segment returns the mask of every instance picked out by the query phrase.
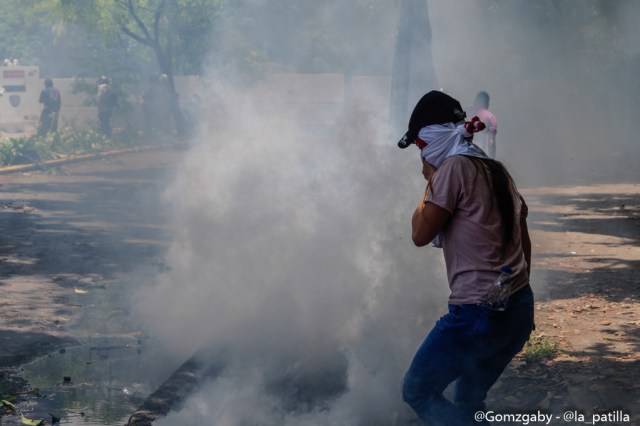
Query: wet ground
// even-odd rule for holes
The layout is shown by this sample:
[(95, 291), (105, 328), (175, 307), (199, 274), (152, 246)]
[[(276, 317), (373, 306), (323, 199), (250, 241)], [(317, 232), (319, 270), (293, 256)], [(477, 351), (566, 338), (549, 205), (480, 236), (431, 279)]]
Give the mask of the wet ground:
[[(134, 305), (123, 299), (124, 289), (163, 269), (162, 256), (168, 238), (166, 226), (172, 217), (161, 192), (182, 154), (174, 149), (70, 165), (55, 170), (0, 176), (0, 308), (0, 396), (5, 397), (13, 392), (20, 395), (19, 411), (27, 417), (52, 421), (48, 413), (64, 417), (64, 424), (102, 425), (122, 424), (147, 396), (181, 365), (182, 361), (167, 358), (129, 321)], [(537, 337), (558, 343), (556, 358), (528, 363), (523, 357), (514, 361), (487, 398), (489, 408), (502, 413), (542, 412), (560, 416), (571, 411), (576, 421), (554, 420), (553, 424), (588, 424), (593, 414), (614, 415), (604, 424), (640, 424), (640, 310), (638, 302), (640, 291), (640, 184), (612, 184), (583, 186), (535, 188), (524, 191), (531, 210), (529, 222), (534, 247), (533, 284), (537, 299)], [(0, 418), (0, 424), (21, 424), (18, 411)], [(631, 416), (627, 423), (620, 414)]]
[[(183, 154), (175, 150), (159, 150), (150, 153), (105, 159), (70, 165), (47, 171), (0, 176), (0, 290), (4, 294), (0, 300), (0, 393), (3, 399), (16, 392), (24, 398), (18, 410), (27, 417), (50, 420), (49, 412), (63, 419), (64, 424), (102, 425), (121, 424), (147, 396), (183, 362), (166, 358), (129, 320), (133, 306), (124, 298), (128, 288), (163, 268), (161, 259), (167, 236), (165, 228), (169, 215), (161, 194), (165, 184), (171, 179), (175, 164)], [(20, 424), (20, 416), (15, 412), (1, 418), (0, 424)]]

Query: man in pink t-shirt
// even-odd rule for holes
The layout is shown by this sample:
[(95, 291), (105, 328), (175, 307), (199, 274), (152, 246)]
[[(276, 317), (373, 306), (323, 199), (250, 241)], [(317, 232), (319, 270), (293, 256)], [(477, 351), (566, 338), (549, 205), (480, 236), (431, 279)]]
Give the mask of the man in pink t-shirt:
[(487, 129), (474, 136), (474, 143), (481, 147), (491, 158), (495, 158), (496, 154), (496, 144), (497, 122), (495, 115), (490, 111), (488, 110), (490, 97), (486, 91), (480, 91), (476, 96), (473, 107), (472, 115), (478, 116), (480, 120), (484, 122)]
[[(492, 159), (469, 139), (482, 128), (473, 120), (465, 122), (458, 112), (462, 109), (457, 99), (438, 91), (431, 91), (423, 96), (412, 113), (407, 132), (398, 145), (402, 148), (414, 143), (420, 150), (423, 176), (427, 182), (423, 196), (411, 219), (413, 243), (420, 248), (431, 243), (444, 251), (450, 294), (447, 313), (440, 317), (417, 350), (403, 380), (403, 398), (421, 420), (430, 425), (465, 426), (490, 425), (489, 421), (477, 415), (486, 413), (485, 402), (488, 392), (513, 358), (526, 344), (534, 325), (534, 299), (529, 280), (531, 260), (531, 243), (526, 222), (528, 209), (507, 169), (499, 162)], [(497, 287), (504, 295), (505, 306), (494, 305), (491, 295)], [(453, 398), (443, 395), (444, 390), (455, 381)], [(424, 284), (430, 285), (434, 278), (425, 273)], [(511, 277), (503, 282), (505, 272)]]

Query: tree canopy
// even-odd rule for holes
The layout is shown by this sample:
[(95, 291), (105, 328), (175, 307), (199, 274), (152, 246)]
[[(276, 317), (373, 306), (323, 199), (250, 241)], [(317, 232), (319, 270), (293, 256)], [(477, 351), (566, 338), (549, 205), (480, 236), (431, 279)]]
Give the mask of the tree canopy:
[[(141, 75), (163, 72), (169, 67), (175, 74), (198, 74), (213, 67), (232, 73), (258, 74), (270, 63), (295, 72), (330, 72), (389, 75), (391, 71), (400, 0), (355, 0), (351, 2), (287, 0), (131, 0), (5, 0), (0, 3), (0, 56), (18, 58), (24, 63), (40, 65), (45, 73), (59, 76), (108, 74)], [(616, 63), (625, 53), (625, 47), (619, 41), (625, 33), (617, 24), (625, 8), (633, 7), (633, 0), (607, 1), (598, 0), (536, 1), (481, 0), (464, 2), (451, 20), (466, 26), (483, 26), (483, 34), (491, 34), (493, 23), (501, 22), (500, 30), (509, 30), (509, 38), (495, 34), (492, 40), (496, 54), (509, 59), (513, 73), (540, 62), (538, 55), (553, 50), (559, 53), (565, 52), (579, 58), (586, 72), (598, 76), (605, 65)], [(533, 39), (543, 48), (533, 52), (526, 48)], [(464, 51), (465, 46), (451, 45), (452, 51)], [(445, 37), (442, 33), (434, 33), (434, 43)]]
[(268, 63), (279, 64), (297, 72), (336, 72), (388, 74), (391, 65), (379, 59), (388, 56), (393, 48), (395, 30), (394, 1), (315, 2), (291, 0), (272, 2), (260, 0), (6, 0), (0, 5), (0, 35), (4, 35), (4, 49), (0, 48), (0, 53), (20, 58), (23, 63), (36, 64), (59, 75), (134, 74), (172, 71), (178, 74), (201, 74), (206, 67), (216, 67), (227, 72), (255, 74)]

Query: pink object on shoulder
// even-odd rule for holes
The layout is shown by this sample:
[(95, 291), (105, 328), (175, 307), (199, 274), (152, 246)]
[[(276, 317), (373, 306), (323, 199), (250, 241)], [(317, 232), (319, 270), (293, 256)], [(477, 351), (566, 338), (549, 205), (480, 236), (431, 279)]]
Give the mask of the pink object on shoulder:
[(495, 133), (497, 132), (497, 120), (494, 114), (487, 109), (482, 108), (477, 111), (476, 115), (480, 118), (480, 120), (484, 122), (486, 126), (488, 131)]

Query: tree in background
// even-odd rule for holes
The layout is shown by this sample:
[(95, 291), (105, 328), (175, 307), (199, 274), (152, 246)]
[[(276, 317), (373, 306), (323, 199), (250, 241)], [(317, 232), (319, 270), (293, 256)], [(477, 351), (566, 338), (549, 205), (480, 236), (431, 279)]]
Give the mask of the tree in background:
[(391, 82), (390, 111), (389, 121), (391, 134), (400, 134), (408, 121), (409, 113), (409, 100), (418, 97), (437, 87), (437, 80), (433, 63), (431, 48), (431, 28), (426, 0), (402, 0), (400, 4), (400, 15), (398, 21), (398, 28)]
[[(300, 73), (335, 73), (388, 76), (393, 74), (392, 115), (406, 119), (408, 101), (397, 102), (399, 98), (418, 96), (428, 88), (439, 87), (429, 64), (429, 12), (437, 41), (433, 52), (438, 70), (445, 69), (439, 82), (472, 94), (489, 81), (499, 81), (512, 92), (525, 93), (527, 88), (547, 84), (549, 92), (562, 95), (581, 105), (596, 105), (611, 96), (610, 86), (601, 83), (613, 80), (620, 88), (615, 91), (630, 105), (635, 96), (630, 50), (621, 41), (629, 37), (618, 23), (637, 19), (639, 3), (634, 0), (605, 1), (597, 0), (542, 0), (534, 2), (501, 0), (465, 1), (460, 4), (446, 6), (443, 2), (431, 2), (427, 12), (427, 0), (355, 0), (351, 2), (298, 0), (117, 0), (3, 0), (0, 4), (0, 55), (16, 57), (26, 64), (40, 65), (43, 75), (55, 77), (109, 74), (119, 81), (127, 79), (144, 80), (148, 74), (166, 74), (172, 82), (174, 74), (202, 74), (206, 68), (232, 76), (245, 75), (244, 80), (259, 80), (269, 68)], [(417, 47), (415, 43), (420, 38), (424, 44), (419, 54), (396, 53), (395, 66), (393, 61), (394, 44)], [(407, 59), (427, 58), (424, 65), (407, 65)], [(418, 76), (424, 79), (416, 86), (404, 87)], [(399, 18), (410, 23), (398, 26), (396, 19), (402, 9), (405, 13)], [(530, 97), (523, 107), (541, 105)], [(614, 109), (600, 107), (600, 115)], [(420, 71), (414, 75), (406, 74), (411, 69)], [(465, 33), (469, 38), (461, 39), (458, 33)], [(550, 72), (531, 72), (537, 68)], [(412, 42), (403, 42), (410, 35)], [(611, 118), (620, 121), (619, 114)]]
[(393, 1), (356, 0), (347, 2), (341, 1), (282, 0), (269, 2), (262, 0), (235, 0), (226, 3), (220, 23), (220, 37), (214, 40), (214, 67), (220, 66), (227, 75), (245, 71), (253, 67), (255, 76), (268, 65), (298, 73), (336, 73), (385, 76), (389, 74), (391, 63), (387, 60), (392, 50), (395, 30), (394, 17), (397, 12)]
[(294, 72), (311, 73), (335, 72), (349, 74), (388, 75), (392, 64), (387, 59), (393, 48), (397, 8), (394, 1), (357, 0), (352, 2), (283, 0), (276, 2), (257, 0), (4, 0), (0, 5), (0, 33), (3, 37), (3, 46), (12, 45), (6, 52), (21, 52), (20, 58), (30, 57), (29, 63), (51, 68), (53, 77), (108, 74), (121, 78), (128, 75), (147, 75), (154, 69), (164, 74), (201, 75), (206, 68), (231, 74), (245, 73), (259, 79), (270, 63), (280, 65)]
[(151, 49), (155, 55), (161, 74), (166, 75), (171, 95), (171, 109), (179, 136), (186, 133), (184, 118), (180, 106), (174, 80), (174, 64), (178, 51), (182, 56), (182, 65), (186, 68), (190, 65), (195, 68), (200, 68), (209, 47), (207, 42), (213, 26), (213, 19), (217, 10), (215, 3), (206, 0), (172, 1), (163, 0), (153, 1), (115, 0), (117, 8), (114, 14), (115, 20), (120, 30), (126, 35), (138, 43)]
[[(171, 94), (171, 108), (178, 134), (183, 135), (185, 131), (184, 121), (174, 80), (176, 72), (183, 74), (201, 74), (210, 46), (210, 42), (220, 8), (220, 2), (212, 0), (98, 0), (89, 2), (84, 0), (60, 0), (60, 3), (51, 0), (46, 7), (55, 12), (67, 25), (80, 25), (86, 32), (102, 39), (110, 49), (102, 54), (116, 54), (117, 61), (112, 61), (126, 69), (125, 63), (129, 60), (134, 62), (141, 57), (148, 60), (154, 58), (159, 74), (166, 75)], [(99, 75), (106, 72), (98, 70)]]
[(40, 67), (41, 75), (58, 77), (76, 75), (78, 66), (69, 59), (74, 53), (81, 52), (85, 55), (89, 52), (83, 47), (87, 45), (87, 39), (83, 41), (83, 46), (73, 45), (74, 38), (65, 36), (63, 29), (56, 20), (51, 19), (51, 11), (40, 2), (36, 0), (2, 0), (0, 4), (0, 62), (5, 59), (16, 59), (23, 65), (35, 65)]

